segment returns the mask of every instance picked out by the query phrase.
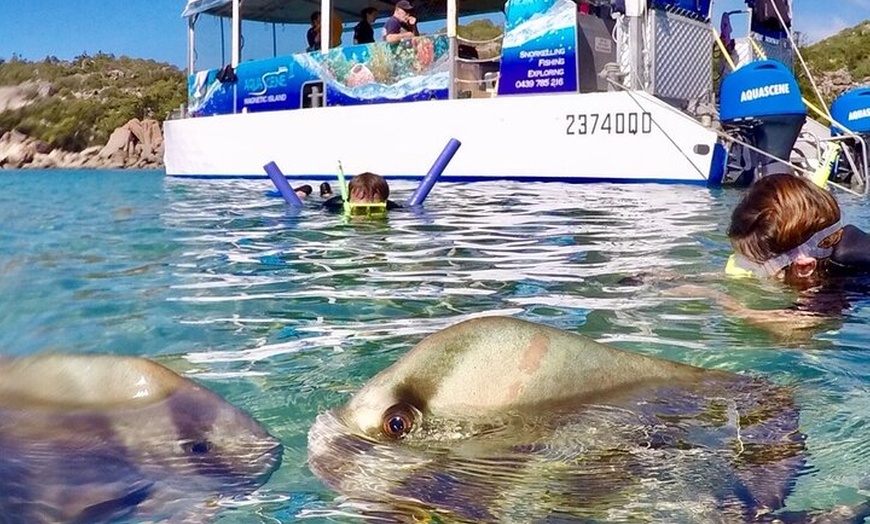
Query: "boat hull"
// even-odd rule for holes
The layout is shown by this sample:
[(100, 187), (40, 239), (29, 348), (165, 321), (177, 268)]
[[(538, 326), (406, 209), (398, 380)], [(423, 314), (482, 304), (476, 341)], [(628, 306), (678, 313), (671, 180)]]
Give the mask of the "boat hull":
[(287, 176), (311, 179), (334, 179), (339, 161), (347, 174), (371, 170), (390, 178), (420, 178), (425, 174), (451, 137), (463, 144), (442, 175), (444, 181), (508, 180), (588, 182), (673, 182), (705, 184), (710, 177), (716, 134), (688, 116), (644, 92), (616, 92), (481, 98), (353, 106), (343, 106), (180, 119), (165, 121), (165, 168), (169, 176), (200, 177), (265, 177), (264, 165), (274, 160)]

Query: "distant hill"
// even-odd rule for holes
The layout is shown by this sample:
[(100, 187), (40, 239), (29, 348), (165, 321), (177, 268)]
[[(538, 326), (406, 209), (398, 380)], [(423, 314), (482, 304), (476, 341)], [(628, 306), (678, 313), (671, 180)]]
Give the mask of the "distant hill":
[[(857, 86), (870, 84), (870, 20), (866, 20), (853, 27), (844, 30), (830, 37), (811, 45), (800, 47), (801, 53), (807, 63), (811, 73), (823, 96), (828, 103), (844, 91)], [(813, 89), (800, 64), (796, 63), (795, 67), (802, 92), (810, 99), (814, 98)]]
[(105, 144), (112, 132), (134, 118), (164, 121), (170, 112), (186, 102), (186, 74), (175, 66), (150, 60), (136, 59), (100, 53), (93, 56), (83, 55), (67, 62), (51, 56), (37, 63), (12, 57), (8, 62), (0, 58), (0, 136), (13, 129), (47, 143), (52, 147), (70, 151), (81, 151), (91, 146)]

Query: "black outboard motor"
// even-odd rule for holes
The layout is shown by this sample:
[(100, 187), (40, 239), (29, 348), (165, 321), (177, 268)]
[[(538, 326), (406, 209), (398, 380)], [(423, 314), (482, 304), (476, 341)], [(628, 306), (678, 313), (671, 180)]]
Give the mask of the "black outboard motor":
[(746, 64), (723, 78), (720, 90), (720, 121), (728, 134), (741, 141), (784, 161), (784, 163), (746, 148), (737, 143), (731, 143), (729, 150), (729, 158), (725, 181), (739, 185), (748, 185), (754, 180), (773, 173), (792, 172), (788, 164), (792, 150), (806, 120), (806, 109), (796, 80), (790, 69), (777, 60), (761, 60)]
[[(870, 87), (860, 87), (845, 92), (836, 99), (831, 106), (831, 117), (844, 126), (855, 135), (859, 135), (870, 148)], [(854, 139), (846, 139), (842, 142), (844, 150), (837, 162), (831, 176), (832, 180), (843, 183), (863, 183), (863, 177), (853, 181), (853, 165), (845, 158), (845, 154), (850, 154), (855, 163), (854, 167), (862, 173), (866, 172), (868, 160), (860, 142)], [(839, 127), (831, 125), (831, 136), (840, 136), (844, 134)]]

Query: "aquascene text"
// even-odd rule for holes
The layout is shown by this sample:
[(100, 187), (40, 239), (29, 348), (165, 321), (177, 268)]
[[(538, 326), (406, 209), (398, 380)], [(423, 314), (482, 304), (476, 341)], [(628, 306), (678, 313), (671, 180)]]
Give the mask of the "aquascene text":
[(788, 83), (782, 83), (747, 89), (741, 92), (740, 101), (745, 102), (767, 97), (788, 94), (790, 93), (790, 87)]

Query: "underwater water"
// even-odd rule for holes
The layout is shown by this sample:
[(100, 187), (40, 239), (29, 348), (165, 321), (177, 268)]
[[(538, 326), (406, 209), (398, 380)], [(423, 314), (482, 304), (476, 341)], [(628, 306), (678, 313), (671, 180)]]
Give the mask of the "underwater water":
[[(857, 296), (841, 319), (796, 339), (781, 340), (729, 316), (713, 301), (667, 295), (668, 281), (624, 280), (645, 274), (692, 277), (721, 271), (730, 251), (724, 231), (740, 191), (676, 185), (590, 185), (506, 183), (436, 184), (423, 213), (392, 212), (388, 220), (350, 223), (318, 209), (316, 196), (299, 212), (266, 193), (273, 189), (269, 180), (192, 180), (168, 178), (157, 172), (50, 171), (0, 173), (0, 355), (24, 355), (46, 351), (94, 352), (148, 356), (208, 386), (264, 423), (285, 445), (283, 464), (267, 484), (247, 500), (225, 500), (220, 522), (355, 521), (332, 511), (335, 494), (319, 482), (306, 466), (306, 435), (317, 414), (343, 403), (364, 383), (428, 334), (477, 315), (502, 314), (551, 325), (629, 350), (711, 368), (762, 376), (794, 389), (811, 466), (800, 476), (786, 506), (790, 509), (821, 508), (867, 500), (870, 404), (868, 303)], [(706, 283), (759, 305), (786, 306), (794, 297), (774, 286), (706, 277)], [(838, 192), (845, 222), (870, 230), (870, 210), (862, 199)], [(411, 196), (415, 182), (392, 183), (395, 201)]]

